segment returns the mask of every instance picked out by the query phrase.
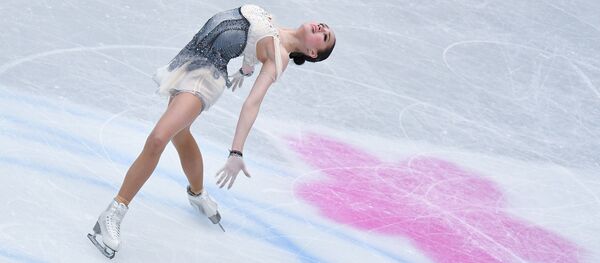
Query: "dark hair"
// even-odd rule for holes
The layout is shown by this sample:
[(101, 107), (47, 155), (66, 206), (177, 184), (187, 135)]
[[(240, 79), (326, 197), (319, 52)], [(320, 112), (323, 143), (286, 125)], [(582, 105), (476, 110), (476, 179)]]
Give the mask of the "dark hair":
[(294, 63), (298, 65), (302, 65), (306, 61), (313, 62), (318, 62), (327, 59), (333, 50), (336, 42), (334, 41), (330, 48), (318, 52), (316, 58), (313, 58), (304, 54), (305, 53), (298, 52), (294, 52), (290, 53), (289, 58), (293, 59)]

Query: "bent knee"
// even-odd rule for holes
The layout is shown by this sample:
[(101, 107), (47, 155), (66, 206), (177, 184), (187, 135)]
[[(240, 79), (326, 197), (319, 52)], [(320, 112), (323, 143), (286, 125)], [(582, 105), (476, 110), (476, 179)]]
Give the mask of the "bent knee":
[(159, 154), (163, 151), (170, 139), (169, 136), (161, 134), (153, 133), (151, 133), (148, 137), (146, 141), (145, 148), (148, 151), (155, 154)]

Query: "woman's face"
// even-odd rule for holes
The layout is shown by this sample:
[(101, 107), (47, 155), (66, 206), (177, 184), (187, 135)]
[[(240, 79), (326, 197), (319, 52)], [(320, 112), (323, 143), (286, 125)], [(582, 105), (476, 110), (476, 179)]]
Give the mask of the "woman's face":
[(306, 54), (312, 57), (316, 57), (318, 52), (326, 49), (330, 47), (334, 42), (335, 36), (332, 30), (330, 30), (329, 26), (323, 23), (315, 22), (309, 22), (302, 25), (304, 33), (304, 39), (307, 50), (305, 50)]

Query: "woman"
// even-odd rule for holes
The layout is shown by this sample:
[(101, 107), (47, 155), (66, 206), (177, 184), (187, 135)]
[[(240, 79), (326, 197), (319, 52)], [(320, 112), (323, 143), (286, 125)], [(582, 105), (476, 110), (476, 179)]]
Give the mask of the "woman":
[[(290, 58), (299, 66), (306, 61), (317, 62), (328, 58), (335, 45), (335, 35), (325, 23), (306, 23), (295, 29), (274, 27), (272, 16), (258, 6), (245, 5), (238, 8), (219, 13), (209, 19), (202, 28), (168, 65), (157, 70), (154, 79), (159, 86), (159, 94), (170, 96), (167, 108), (146, 140), (143, 150), (128, 170), (118, 194), (99, 218), (94, 227), (94, 234), (87, 235), (106, 257), (113, 258), (120, 245), (120, 224), (133, 198), (153, 172), (166, 145), (171, 141), (177, 150), (184, 171), (189, 181), (187, 191), (190, 204), (204, 214), (215, 224), (219, 223), (220, 217), (216, 203), (208, 194), (203, 186), (203, 165), (202, 156), (197, 144), (190, 131), (190, 126), (202, 111), (208, 110), (218, 99), (226, 87), (234, 90), (242, 86), (243, 78), (252, 75), (255, 64), (262, 63), (261, 70), (241, 110), (229, 156), (223, 168), (217, 173), (218, 177), (217, 184), (231, 188), (240, 170), (250, 177), (243, 161), (243, 146), (258, 113), (260, 105), (270, 85), (278, 79), (286, 68)], [(227, 65), (230, 59), (243, 55), (243, 64), (239, 71), (234, 74), (230, 80), (227, 73)], [(102, 244), (96, 239), (97, 235), (102, 235)]]

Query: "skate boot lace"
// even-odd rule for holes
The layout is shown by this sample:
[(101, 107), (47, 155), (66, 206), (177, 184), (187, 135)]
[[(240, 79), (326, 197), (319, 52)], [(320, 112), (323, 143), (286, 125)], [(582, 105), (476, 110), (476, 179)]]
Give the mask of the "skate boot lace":
[(107, 229), (109, 232), (109, 234), (116, 238), (120, 238), (120, 224), (122, 220), (122, 213), (117, 209), (119, 208), (112, 208), (109, 213), (106, 217), (106, 225)]

